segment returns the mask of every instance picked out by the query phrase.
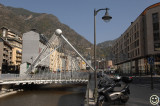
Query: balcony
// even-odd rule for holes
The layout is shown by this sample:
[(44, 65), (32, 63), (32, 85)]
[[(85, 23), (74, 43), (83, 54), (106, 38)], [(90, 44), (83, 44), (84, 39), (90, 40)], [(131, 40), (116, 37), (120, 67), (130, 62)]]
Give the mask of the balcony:
[(21, 58), (23, 56), (21, 55), (16, 55), (17, 58)]
[(17, 59), (16, 62), (21, 62), (21, 59)]
[(16, 50), (17, 55), (18, 54), (22, 54), (22, 51)]

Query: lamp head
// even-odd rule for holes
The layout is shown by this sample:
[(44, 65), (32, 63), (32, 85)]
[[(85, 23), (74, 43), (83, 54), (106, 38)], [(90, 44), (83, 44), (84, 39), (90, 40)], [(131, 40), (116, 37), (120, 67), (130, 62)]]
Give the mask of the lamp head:
[(106, 12), (104, 16), (101, 18), (105, 21), (110, 21), (112, 18), (113, 17), (109, 16), (108, 11), (110, 9), (106, 8)]
[(62, 30), (60, 29), (56, 29), (55, 34), (59, 36), (62, 34)]

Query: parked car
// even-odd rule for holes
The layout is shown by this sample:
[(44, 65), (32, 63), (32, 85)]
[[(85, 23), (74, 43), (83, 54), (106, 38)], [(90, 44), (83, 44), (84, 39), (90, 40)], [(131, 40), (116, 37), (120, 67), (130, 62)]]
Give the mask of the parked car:
[(133, 77), (124, 76), (120, 78), (122, 79), (121, 80), (126, 83), (131, 83), (133, 81)]

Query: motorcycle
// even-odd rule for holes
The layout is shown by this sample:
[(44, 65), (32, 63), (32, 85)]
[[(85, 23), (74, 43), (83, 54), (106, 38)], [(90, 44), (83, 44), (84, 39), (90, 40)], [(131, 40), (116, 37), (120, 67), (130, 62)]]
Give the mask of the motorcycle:
[(101, 87), (98, 91), (99, 97), (98, 95), (97, 101), (97, 105), (99, 106), (103, 106), (101, 105), (105, 102), (113, 103), (113, 102), (115, 103), (117, 101), (122, 103), (126, 103), (128, 101), (130, 92), (128, 83), (132, 81), (131, 80), (126, 78), (123, 78), (123, 81), (127, 83), (126, 84), (124, 88), (122, 90), (118, 91), (114, 91), (114, 88), (118, 86), (118, 87), (122, 85), (119, 83), (120, 79), (116, 80), (118, 79), (114, 80), (114, 84), (113, 82), (109, 84), (107, 84), (106, 87), (104, 83), (102, 87), (101, 85)]
[(105, 102), (109, 102), (110, 103), (118, 101), (122, 103), (126, 103), (128, 101), (130, 92), (129, 87), (128, 85), (126, 86), (120, 91), (118, 91), (114, 92), (113, 89), (115, 87), (110, 87), (107, 89), (100, 88), (102, 89), (98, 91), (99, 97), (98, 95), (97, 102), (98, 106), (103, 106), (101, 105)]
[(104, 77), (99, 80), (98, 87), (99, 89), (103, 87), (110, 87), (111, 84), (116, 84), (114, 83), (119, 84), (120, 87), (119, 81), (120, 82), (121, 81), (121, 77), (119, 76), (115, 76), (113, 79), (109, 78), (106, 74)]

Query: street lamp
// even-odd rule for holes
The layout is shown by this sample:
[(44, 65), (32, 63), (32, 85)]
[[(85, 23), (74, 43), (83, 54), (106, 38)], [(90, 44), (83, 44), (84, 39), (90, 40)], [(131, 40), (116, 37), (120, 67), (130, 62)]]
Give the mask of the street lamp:
[(106, 10), (106, 12), (104, 16), (101, 18), (105, 21), (108, 21), (113, 18), (110, 16), (109, 17), (108, 10), (110, 9), (106, 8), (102, 8), (104, 9), (97, 9), (99, 10), (94, 9), (94, 67), (95, 73), (94, 71), (95, 76), (94, 74), (95, 78), (95, 85), (94, 98), (96, 103), (97, 99), (97, 95), (98, 97), (97, 88), (97, 77), (96, 64), (96, 16), (98, 12), (102, 10)]

